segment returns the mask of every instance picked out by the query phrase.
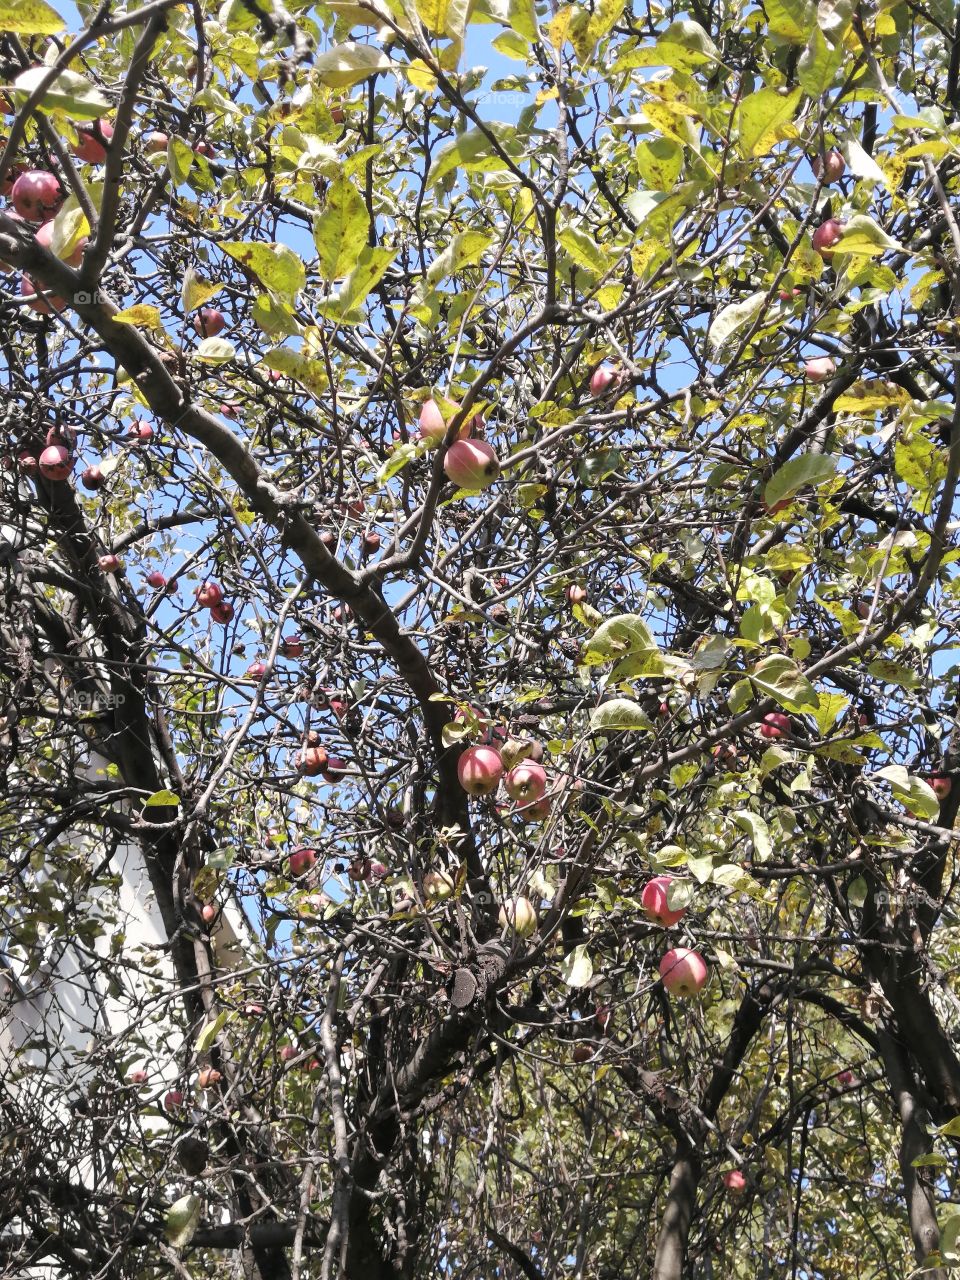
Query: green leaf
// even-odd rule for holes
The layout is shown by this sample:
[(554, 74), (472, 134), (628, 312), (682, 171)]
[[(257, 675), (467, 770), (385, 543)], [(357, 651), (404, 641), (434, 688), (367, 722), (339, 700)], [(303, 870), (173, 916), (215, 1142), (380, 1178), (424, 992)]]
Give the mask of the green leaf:
[(199, 1054), (206, 1052), (211, 1046), (222, 1028), (227, 1023), (229, 1016), (228, 1011), (223, 1011), (215, 1019), (204, 1026), (198, 1036), (195, 1045), (195, 1052)]
[(773, 697), (788, 710), (800, 710), (807, 707), (816, 708), (819, 704), (819, 697), (813, 686), (801, 672), (794, 661), (785, 655), (775, 654), (763, 660), (750, 674), (751, 679), (764, 693)]
[(843, 141), (841, 148), (848, 168), (853, 175), (863, 180), (886, 186), (887, 179), (884, 173), (873, 159), (860, 145), (853, 137)]
[(938, 1127), (938, 1133), (943, 1137), (960, 1137), (960, 1115), (954, 1117), (944, 1125)]
[(804, 43), (809, 35), (816, 27), (816, 13), (815, 6), (807, 0), (765, 0), (764, 7), (768, 20), (768, 29), (771, 34), (777, 35), (792, 43)]
[(733, 819), (736, 824), (750, 835), (755, 856), (761, 861), (765, 861), (772, 855), (772, 843), (766, 822), (760, 815), (748, 810), (743, 810), (733, 814)]
[(168, 1208), (165, 1220), (165, 1235), (169, 1244), (176, 1248), (183, 1248), (189, 1244), (199, 1224), (202, 1204), (200, 1197), (192, 1194), (180, 1198)]
[(0, 31), (16, 34), (31, 35), (55, 35), (65, 30), (65, 23), (61, 16), (43, 0), (0, 0)]
[(314, 60), (314, 72), (320, 83), (334, 88), (349, 88), (377, 73), (392, 70), (392, 62), (378, 47), (357, 42), (350, 41), (334, 47)]
[(322, 361), (310, 358), (286, 348), (280, 347), (273, 349), (266, 354), (264, 361), (269, 368), (285, 374), (301, 384), (314, 395), (322, 395), (328, 387), (328, 380), (326, 366)]
[(560, 231), (557, 238), (577, 265), (587, 271), (597, 275), (602, 275), (612, 265), (597, 242), (594, 236), (573, 226), (567, 225)]
[(323, 212), (313, 222), (313, 238), (318, 254), (321, 273), (326, 281), (335, 281), (348, 276), (356, 267), (361, 253), (368, 242), (370, 221), (367, 208), (362, 196), (353, 183), (341, 176), (329, 188)]
[(592, 961), (584, 944), (580, 944), (567, 954), (562, 961), (560, 970), (561, 978), (565, 985), (572, 988), (582, 988), (588, 985), (592, 979), (594, 970)]
[(433, 288), (442, 280), (455, 274), (465, 266), (475, 265), (492, 242), (492, 237), (485, 232), (467, 231), (455, 235), (452, 241), (433, 261), (427, 269), (426, 280), (429, 286)]
[(738, 144), (740, 152), (745, 160), (768, 154), (776, 143), (791, 135), (793, 119), (803, 94), (799, 87), (788, 93), (782, 93), (777, 89), (766, 87), (744, 98), (737, 110), (736, 117), (739, 134)]
[(648, 624), (638, 615), (628, 614), (615, 617), (603, 623), (587, 643), (584, 650), (583, 663), (588, 666), (597, 665), (634, 653), (658, 649)]
[(843, 233), (835, 248), (835, 252), (872, 257), (878, 257), (889, 251), (896, 252), (908, 252), (894, 240), (868, 215), (856, 214), (847, 220), (843, 228)]
[(284, 299), (293, 302), (305, 284), (306, 272), (300, 257), (286, 245), (275, 243), (251, 242), (223, 242), (220, 246), (225, 252), (252, 272), (266, 289)]
[(728, 305), (719, 312), (710, 326), (706, 340), (716, 354), (730, 337), (755, 319), (762, 309), (766, 298), (766, 291), (760, 291), (752, 294), (742, 301)]
[(509, 0), (508, 15), (508, 21), (513, 30), (527, 40), (532, 42), (538, 38), (538, 25), (534, 0)]
[(841, 694), (820, 692), (819, 697), (819, 704), (812, 714), (822, 736), (826, 736), (839, 718), (850, 704), (850, 699)]
[(781, 502), (790, 499), (804, 487), (823, 484), (835, 475), (837, 458), (827, 455), (809, 453), (796, 456), (788, 461), (773, 475), (764, 488), (763, 499), (768, 509), (772, 509)]
[(232, 343), (220, 337), (209, 337), (203, 339), (193, 353), (191, 358), (207, 364), (220, 364), (228, 362), (234, 359), (236, 355), (236, 350)]
[(939, 816), (940, 802), (930, 785), (922, 778), (909, 774), (903, 766), (892, 765), (878, 770), (874, 776), (882, 778), (890, 783), (895, 799), (906, 807), (909, 812), (922, 820), (933, 821)]
[(144, 807), (169, 807), (174, 806), (178, 807), (181, 803), (180, 797), (175, 793), (169, 790), (161, 790), (152, 794), (145, 802)]
[(915, 671), (908, 667), (889, 659), (882, 658), (875, 660), (868, 665), (867, 669), (869, 673), (882, 682), (896, 684), (906, 689), (914, 689), (920, 686), (920, 680)]
[(441, 150), (430, 170), (427, 187), (432, 188), (448, 174), (461, 169), (465, 171), (496, 171), (508, 168), (507, 161), (498, 154), (495, 143), (508, 153), (515, 153), (519, 146), (515, 129), (508, 125), (492, 122), (486, 126), (486, 132), (476, 129), (466, 131), (452, 143)]
[(439, 36), (444, 36), (454, 40), (462, 39), (466, 25), (468, 6), (467, 0), (416, 0), (417, 11), (425, 27)]
[(595, 708), (591, 714), (590, 727), (593, 732), (615, 732), (631, 730), (651, 730), (653, 726), (648, 716), (636, 702), (626, 698), (614, 698)]
[(841, 43), (834, 47), (829, 45), (820, 29), (814, 29), (797, 64), (797, 78), (804, 92), (812, 98), (819, 98), (832, 86), (844, 59), (844, 49)]
[(357, 265), (346, 279), (337, 294), (322, 307), (323, 314), (348, 323), (357, 322), (356, 310), (384, 275), (396, 252), (391, 248), (366, 246), (359, 255)]

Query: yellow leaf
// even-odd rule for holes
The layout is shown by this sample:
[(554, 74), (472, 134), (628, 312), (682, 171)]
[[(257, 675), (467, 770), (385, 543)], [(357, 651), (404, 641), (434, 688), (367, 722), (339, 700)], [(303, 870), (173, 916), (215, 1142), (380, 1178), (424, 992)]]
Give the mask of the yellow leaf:
[(65, 22), (56, 11), (43, 0), (0, 0), (0, 30), (14, 34), (35, 35), (53, 35), (65, 30)]
[(146, 304), (137, 304), (113, 315), (112, 319), (116, 322), (151, 329), (160, 329), (162, 323), (159, 308)]

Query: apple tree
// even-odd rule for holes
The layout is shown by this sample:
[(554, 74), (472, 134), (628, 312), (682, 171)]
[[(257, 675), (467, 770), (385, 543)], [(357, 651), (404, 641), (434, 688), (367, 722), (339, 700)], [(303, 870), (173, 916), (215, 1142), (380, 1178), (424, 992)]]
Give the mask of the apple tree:
[(45, 0), (0, 0), (0, 360), (4, 391), (0, 422), (0, 1025), (0, 1264), (5, 1275), (572, 1279), (935, 1276), (960, 1264), (960, 966), (957, 508), (960, 455), (960, 26), (950, 5), (809, 0), (691, 7), (546, 0), (144, 0), (55, 9)]

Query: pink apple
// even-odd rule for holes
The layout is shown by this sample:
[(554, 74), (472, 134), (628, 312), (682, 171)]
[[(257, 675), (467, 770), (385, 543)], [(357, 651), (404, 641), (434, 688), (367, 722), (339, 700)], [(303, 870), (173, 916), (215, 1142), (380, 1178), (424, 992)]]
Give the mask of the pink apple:
[(49, 171), (37, 170), (28, 170), (18, 177), (11, 190), (11, 197), (14, 208), (19, 215), (31, 222), (42, 222), (56, 213), (63, 202), (64, 194), (57, 176)]
[(505, 903), (501, 908), (499, 914), (499, 921), (502, 928), (511, 928), (516, 935), (523, 938), (531, 936), (537, 928), (537, 914), (533, 904), (529, 899), (523, 896), (518, 896)]
[(209, 580), (204, 582), (197, 588), (195, 593), (198, 604), (203, 608), (210, 608), (222, 602), (223, 598), (222, 588), (215, 581)]
[(744, 1191), (747, 1185), (746, 1179), (744, 1175), (740, 1170), (735, 1169), (724, 1172), (722, 1180), (724, 1185), (727, 1190), (734, 1194), (738, 1194)]
[(216, 154), (215, 148), (208, 142), (204, 140), (200, 140), (195, 144), (193, 149), (195, 153), (209, 159), (215, 158)]
[(168, 1111), (172, 1111), (177, 1109), (182, 1106), (184, 1099), (184, 1095), (180, 1090), (174, 1089), (167, 1092), (164, 1097), (164, 1109)]
[(27, 450), (23, 450), (18, 455), (17, 463), (21, 472), (26, 475), (35, 475), (38, 471), (38, 462), (35, 454)]
[(164, 574), (156, 570), (148, 573), (145, 580), (148, 585), (155, 589), (163, 589), (167, 584), (167, 580)]
[(309, 872), (317, 862), (317, 855), (315, 850), (311, 848), (301, 848), (292, 852), (289, 857), (289, 867), (291, 875), (295, 877), (300, 877)]
[(209, 307), (202, 307), (194, 317), (193, 326), (197, 333), (204, 337), (214, 336), (223, 331), (226, 326), (226, 320), (222, 312), (215, 308)]
[(197, 1079), (197, 1084), (200, 1089), (206, 1089), (213, 1088), (222, 1081), (222, 1075), (217, 1069), (210, 1067), (204, 1067), (198, 1072)]
[(591, 396), (598, 397), (602, 395), (618, 380), (618, 375), (614, 369), (607, 365), (601, 365), (594, 370), (589, 385)]
[(149, 153), (166, 153), (168, 146), (168, 137), (164, 132), (155, 131), (148, 134), (144, 141), (145, 150)]
[(138, 420), (132, 424), (127, 433), (128, 438), (132, 444), (146, 444), (150, 442), (154, 435), (154, 429), (150, 424), (142, 420)]
[(283, 657), (289, 659), (296, 659), (302, 657), (304, 650), (304, 645), (302, 637), (298, 634), (282, 638), (280, 645), (280, 652)]
[(104, 485), (106, 480), (99, 466), (93, 465), (85, 468), (80, 477), (81, 484), (89, 491), (95, 492), (101, 489)]
[(930, 775), (929, 780), (929, 784), (937, 797), (942, 802), (950, 795), (952, 788), (952, 780), (948, 775), (939, 773)]
[(205, 903), (201, 910), (201, 918), (205, 923), (210, 924), (216, 919), (217, 913), (217, 909), (215, 905), (211, 903)]
[(74, 154), (83, 162), (96, 165), (101, 164), (106, 160), (107, 150), (105, 143), (109, 144), (114, 132), (113, 127), (110, 123), (101, 120), (94, 126), (84, 126), (78, 129), (78, 141), (72, 148)]
[(267, 667), (264, 662), (257, 660), (251, 664), (246, 673), (248, 679), (259, 681), (266, 675)]
[(684, 997), (695, 995), (701, 990), (706, 982), (708, 974), (707, 966), (699, 952), (683, 947), (678, 947), (668, 951), (660, 961), (659, 972), (667, 991), (672, 995)]
[(287, 1062), (291, 1061), (299, 1056), (299, 1051), (294, 1045), (284, 1045), (280, 1051), (280, 1057), (283, 1062)]
[(588, 593), (585, 587), (579, 584), (570, 584), (566, 589), (566, 597), (571, 604), (580, 604), (586, 601)]
[(662, 925), (670, 927), (677, 923), (685, 914), (687, 908), (671, 909), (668, 904), (668, 893), (674, 877), (663, 875), (651, 879), (644, 887), (641, 897), (641, 905), (648, 916)]
[(830, 218), (818, 226), (812, 235), (812, 247), (823, 257), (828, 259), (832, 256), (833, 248), (842, 238), (844, 226), (844, 220)]
[(519, 806), (515, 812), (525, 822), (539, 823), (545, 821), (551, 810), (551, 798), (545, 795), (534, 802)]
[(456, 440), (448, 450), (444, 458), (444, 469), (448, 478), (458, 487), (466, 489), (483, 489), (494, 483), (500, 475), (500, 463), (494, 450), (485, 440)]
[(764, 716), (759, 730), (762, 737), (772, 740), (791, 736), (792, 728), (790, 717), (783, 713), (772, 712)]
[(500, 754), (496, 749), (486, 746), (476, 746), (465, 749), (458, 762), (458, 775), (461, 785), (468, 794), (475, 796), (486, 796), (495, 791), (503, 772), (503, 763)]
[(833, 359), (829, 357), (813, 357), (806, 361), (804, 367), (805, 378), (809, 381), (815, 383), (820, 383), (833, 376), (836, 371), (836, 365)]
[[(36, 242), (52, 253), (52, 245), (54, 225), (54, 221), (51, 219), (41, 225), (35, 233)], [(61, 259), (68, 265), (74, 268), (80, 267), (82, 261), (84, 250), (88, 242), (88, 237), (82, 237), (72, 251), (69, 256)]]
[[(420, 437), (436, 444), (443, 440), (447, 430), (447, 424), (437, 403), (431, 398), (424, 402), (418, 420)], [(457, 435), (458, 441), (470, 437), (473, 418), (466, 419), (459, 429)], [(455, 402), (450, 402), (458, 407)]]
[(329, 758), (326, 749), (320, 746), (308, 745), (303, 749), (298, 758), (298, 771), (307, 776), (317, 776), (323, 773), (327, 767)]
[(845, 162), (841, 153), (837, 149), (832, 149), (826, 153), (825, 159), (818, 155), (812, 159), (811, 166), (815, 177), (819, 179), (823, 172), (825, 183), (836, 182), (843, 174), (845, 170)]
[(540, 799), (546, 790), (547, 776), (541, 764), (528, 760), (524, 760), (509, 771), (504, 780), (505, 788), (509, 796), (516, 801), (534, 802)]
[(235, 611), (233, 605), (226, 601), (221, 601), (211, 607), (209, 611), (212, 620), (220, 624), (225, 625), (229, 623), (235, 616)]
[(106, 574), (115, 574), (119, 572), (121, 568), (121, 561), (117, 555), (110, 553), (98, 557), (98, 564), (101, 571)]
[(50, 444), (39, 455), (38, 464), (40, 473), (47, 479), (53, 481), (63, 481), (68, 478), (74, 468), (74, 458), (69, 449), (61, 444)]
[(149, 1075), (147, 1071), (142, 1069), (138, 1069), (131, 1071), (128, 1075), (128, 1081), (133, 1084), (139, 1085), (144, 1084), (148, 1081)]

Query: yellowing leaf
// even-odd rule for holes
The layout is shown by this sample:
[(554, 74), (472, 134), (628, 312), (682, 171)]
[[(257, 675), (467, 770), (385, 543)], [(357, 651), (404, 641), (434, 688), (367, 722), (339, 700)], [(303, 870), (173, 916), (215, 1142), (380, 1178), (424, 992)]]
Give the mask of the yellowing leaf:
[(220, 245), (225, 252), (252, 272), (267, 290), (292, 302), (304, 285), (306, 277), (304, 265), (298, 255), (286, 245), (275, 243), (247, 242), (227, 242)]
[(369, 232), (369, 215), (363, 198), (352, 182), (341, 177), (330, 186), (324, 210), (314, 221), (313, 236), (318, 255), (321, 272), (325, 280), (332, 282), (346, 277), (356, 266), (362, 251), (367, 244)]
[[(45, 113), (61, 112), (71, 119), (81, 121), (94, 120), (107, 113), (112, 106), (91, 83), (75, 72), (62, 71), (54, 79), (52, 83), (45, 91), (37, 109)], [(17, 105), (22, 105), (28, 97), (50, 74), (50, 68), (43, 66), (34, 66), (16, 76), (13, 87), (4, 87), (3, 92)], [(19, 0), (14, 0), (14, 8), (18, 8)]]
[(417, 11), (425, 27), (438, 35), (457, 40), (461, 39), (465, 28), (468, 5), (466, 0), (416, 0)]
[(803, 93), (799, 87), (786, 94), (768, 86), (744, 98), (737, 110), (736, 117), (739, 133), (738, 145), (741, 155), (746, 159), (768, 154), (774, 145), (791, 134), (785, 130), (792, 122)]
[(839, 412), (851, 412), (872, 413), (881, 409), (906, 406), (912, 398), (905, 389), (895, 384), (879, 379), (868, 379), (853, 384), (838, 396), (834, 402), (834, 409)]
[(377, 73), (390, 70), (392, 66), (390, 59), (379, 49), (374, 46), (351, 41), (335, 47), (315, 59), (314, 68), (317, 78), (322, 84), (338, 88), (349, 88)]
[(161, 315), (159, 308), (148, 304), (137, 304), (111, 316), (113, 321), (130, 325), (136, 327), (158, 330), (162, 327)]
[(35, 35), (55, 35), (66, 29), (64, 21), (56, 11), (43, 0), (0, 0), (0, 30), (14, 34)]
[(197, 348), (192, 354), (192, 358), (204, 363), (216, 364), (226, 363), (235, 358), (236, 350), (232, 343), (223, 338), (215, 337), (208, 337), (203, 339)]

